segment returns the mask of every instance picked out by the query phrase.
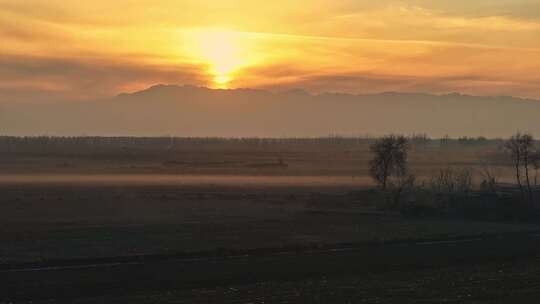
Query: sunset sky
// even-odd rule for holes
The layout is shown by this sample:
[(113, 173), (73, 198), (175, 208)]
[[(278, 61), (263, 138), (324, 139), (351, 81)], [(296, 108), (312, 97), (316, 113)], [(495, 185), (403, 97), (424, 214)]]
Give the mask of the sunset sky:
[(137, 91), (158, 83), (199, 85), (215, 88), (257, 88), (276, 89), (301, 88), (313, 93), (328, 92), (369, 93), (388, 91), (423, 92), (440, 94), (454, 92), (477, 95), (510, 95), (540, 99), (540, 0), (413, 0), (409, 1), (327, 0), (298, 1), (284, 0), (261, 1), (255, 0), (103, 0), (81, 1), (51, 0), (0, 0), (0, 101), (100, 99), (123, 92)]

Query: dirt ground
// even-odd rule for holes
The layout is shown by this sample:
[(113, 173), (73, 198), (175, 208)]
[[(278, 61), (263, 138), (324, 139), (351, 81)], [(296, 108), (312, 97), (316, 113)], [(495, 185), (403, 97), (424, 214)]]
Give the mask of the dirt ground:
[[(378, 212), (371, 196), (359, 193), (372, 185), (367, 169), (370, 156), (369, 141), (348, 139), (251, 140), (141, 139), (46, 138), (26, 140), (3, 138), (0, 145), (0, 262), (160, 253), (209, 251), (230, 248), (249, 248), (392, 240), (397, 239), (442, 237), (511, 231), (534, 230), (536, 225), (461, 221), (408, 219), (398, 215)], [(478, 180), (487, 168), (501, 180), (512, 176), (499, 140), (471, 145), (458, 144), (442, 145), (436, 140), (412, 146), (410, 154), (411, 168), (420, 178), (427, 181), (436, 170), (450, 166), (457, 168), (472, 168)]]
[[(393, 212), (381, 212), (369, 189), (372, 184), (368, 176), (369, 146), (362, 140), (332, 143), (220, 143), (157, 145), (73, 145), (68, 148), (64, 145), (0, 145), (0, 266), (17, 263), (73, 259), (87, 259), (165, 254), (201, 253), (270, 248), (316, 247), (340, 244), (382, 243), (400, 240), (440, 240), (515, 232), (540, 232), (540, 225), (532, 223), (490, 222), (463, 220), (409, 218)], [(505, 263), (490, 262), (471, 266), (457, 265), (436, 269), (411, 269), (404, 271), (324, 276), (287, 281), (262, 281), (237, 285), (226, 282), (210, 288), (158, 290), (140, 293), (73, 300), (69, 303), (400, 303), (509, 303), (511, 299), (524, 304), (539, 295), (536, 284), (540, 271), (538, 259)], [(512, 173), (498, 141), (482, 145), (441, 147), (435, 143), (414, 146), (410, 155), (412, 169), (421, 181), (427, 181), (437, 170), (448, 167), (473, 169), (477, 182), (487, 169), (501, 181), (511, 181)], [(62, 303), (52, 300), (44, 303)]]
[(540, 261), (536, 259), (502, 263), (489, 263), (477, 265), (457, 265), (448, 267), (374, 273), (367, 272), (361, 275), (345, 276), (316, 277), (309, 279), (285, 281), (270, 281), (239, 285), (228, 285), (209, 288), (200, 288), (185, 290), (170, 290), (146, 293), (142, 292), (123, 296), (96, 297), (69, 301), (40, 301), (32, 303), (72, 303), (83, 304), (106, 303), (184, 303), (188, 304), (237, 303), (252, 303), (256, 304), (269, 303), (375, 303), (457, 303), (478, 304), (511, 303), (536, 304), (540, 291), (538, 284), (540, 277)]
[(442, 238), (503, 232), (540, 230), (540, 226), (529, 224), (480, 222), (459, 220), (415, 219), (378, 211), (368, 195), (352, 186), (330, 184), (325, 186), (269, 184), (267, 179), (263, 185), (243, 184), (185, 185), (97, 184), (4, 184), (0, 186), (0, 262), (5, 263), (63, 259), (215, 251), (227, 249), (244, 249), (317, 245), (411, 239)]
[[(112, 139), (73, 139), (54, 139), (40, 141), (31, 139), (26, 143), (6, 143), (0, 139), (0, 174), (47, 175), (67, 174), (71, 175), (108, 174), (136, 175), (141, 174), (163, 175), (288, 176), (338, 176), (362, 178), (369, 186), (368, 169), (369, 161), (372, 157), (369, 149), (370, 141), (366, 139), (301, 139), (254, 141), (208, 139), (197, 142), (187, 139), (145, 140), (127, 139), (116, 142)], [(443, 145), (438, 141), (434, 140), (421, 144), (413, 144), (409, 153), (411, 169), (418, 177), (427, 179), (440, 169), (449, 167), (474, 169), (479, 177), (487, 169), (502, 180), (510, 180), (513, 176), (508, 156), (504, 153), (503, 144), (500, 140), (487, 141), (480, 144), (462, 144), (456, 143)]]

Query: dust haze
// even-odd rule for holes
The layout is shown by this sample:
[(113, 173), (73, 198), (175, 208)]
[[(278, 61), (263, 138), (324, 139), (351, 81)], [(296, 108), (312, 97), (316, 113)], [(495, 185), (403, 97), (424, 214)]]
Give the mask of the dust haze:
[(536, 122), (540, 114), (540, 105), (539, 101), (507, 97), (477, 97), (458, 94), (438, 95), (403, 93), (383, 93), (371, 95), (356, 95), (332, 93), (314, 95), (302, 90), (273, 91), (246, 89), (219, 90), (191, 86), (157, 85), (146, 90), (97, 101), (75, 102), (8, 102), (0, 102), (0, 131), (6, 135), (22, 135), (76, 136), (85, 135), (114, 136), (122, 135), (139, 136), (223, 137), (314, 137), (332, 135), (354, 136), (379, 135), (397, 132), (404, 134), (426, 133), (433, 137), (483, 136), (493, 138), (507, 137), (518, 130), (540, 135), (540, 127)]

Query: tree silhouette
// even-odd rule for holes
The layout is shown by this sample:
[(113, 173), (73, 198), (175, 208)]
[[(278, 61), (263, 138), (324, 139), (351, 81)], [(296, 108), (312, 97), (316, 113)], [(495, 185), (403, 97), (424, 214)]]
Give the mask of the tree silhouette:
[(510, 153), (515, 171), (516, 182), (521, 192), (524, 199), (528, 199), (532, 203), (533, 197), (530, 175), (530, 168), (538, 161), (536, 156), (537, 154), (534, 150), (534, 139), (532, 135), (518, 132), (514, 135), (505, 143), (505, 147)]
[(377, 140), (371, 145), (370, 149), (374, 156), (374, 157), (370, 162), (370, 175), (384, 191), (388, 187), (389, 179), (392, 177), (402, 178), (406, 176), (407, 172), (407, 164), (409, 144), (408, 140), (403, 136), (389, 135)]

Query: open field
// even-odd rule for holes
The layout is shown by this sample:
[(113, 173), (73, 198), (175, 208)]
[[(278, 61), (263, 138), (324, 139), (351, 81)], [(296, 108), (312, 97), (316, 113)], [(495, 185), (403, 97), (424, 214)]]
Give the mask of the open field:
[(123, 296), (89, 297), (77, 300), (73, 299), (65, 301), (36, 301), (32, 303), (70, 303), (83, 304), (106, 303), (195, 303), (199, 304), (224, 303), (391, 303), (399, 304), (408, 303), (468, 303), (472, 304), (511, 303), (536, 303), (539, 295), (540, 262), (536, 259), (515, 262), (456, 265), (437, 268), (419, 269), (407, 271), (399, 270), (381, 273), (366, 272), (360, 275), (328, 276), (289, 281), (270, 281), (247, 284), (237, 284), (200, 288), (168, 290), (153, 292), (136, 292)]
[(88, 260), (27, 265), (11, 268), (1, 268), (0, 302), (13, 303), (117, 303), (409, 303), (516, 303), (535, 303), (540, 292), (537, 281), (539, 274), (538, 255), (540, 251), (537, 234), (513, 234), (479, 237), (450, 241), (431, 241), (376, 244), (345, 248), (327, 248), (304, 250), (282, 250), (271, 253), (247, 252), (217, 257), (200, 257), (184, 258), (176, 256), (144, 257), (104, 261)]
[[(535, 222), (483, 221), (430, 217), (423, 218), (407, 217), (396, 211), (382, 210), (380, 199), (367, 174), (367, 165), (370, 155), (366, 141), (281, 143), (210, 142), (189, 145), (182, 141), (168, 146), (113, 145), (43, 145), (40, 151), (35, 145), (4, 145), (0, 155), (0, 269), (55, 265), (152, 258), (220, 257), (238, 253), (268, 254), (283, 251), (292, 252), (336, 248), (327, 255), (315, 258), (309, 267), (300, 267), (295, 280), (285, 280), (290, 265), (301, 265), (302, 255), (292, 257), (295, 263), (277, 258), (274, 266), (284, 272), (281, 277), (250, 276), (252, 262), (234, 270), (237, 276), (252, 278), (247, 280), (230, 280), (220, 277), (216, 282), (193, 286), (188, 284), (192, 278), (172, 271), (176, 268), (187, 270), (182, 264), (172, 267), (166, 279), (173, 283), (167, 290), (151, 289), (138, 292), (136, 287), (107, 295), (95, 288), (79, 303), (119, 302), (142, 303), (264, 303), (323, 303), (335, 296), (335, 302), (391, 302), (407, 303), (406, 299), (416, 299), (427, 292), (426, 301), (442, 298), (439, 292), (456, 304), (473, 293), (471, 303), (490, 303), (499, 296), (494, 286), (512, 281), (521, 282), (538, 277), (537, 251), (526, 251), (540, 228)], [(433, 141), (413, 146), (410, 165), (421, 181), (426, 181), (441, 167), (472, 168), (478, 180), (486, 167), (502, 181), (511, 181), (512, 173), (498, 140), (478, 145), (451, 144), (442, 146)], [(392, 244), (410, 244), (481, 239), (508, 236), (488, 246), (456, 247), (449, 251), (437, 245), (430, 252), (414, 246), (409, 255), (418, 259), (447, 261), (429, 268), (386, 269), (370, 272), (359, 266), (346, 275), (337, 271), (351, 266), (337, 253), (346, 248), (370, 248), (377, 245), (399, 254)], [(52, 279), (60, 290), (77, 292), (67, 279), (53, 272), (35, 276), (22, 273), (16, 277), (2, 271), (0, 277), (14, 279), (18, 299), (39, 300), (44, 298), (25, 297), (25, 290), (33, 290), (40, 296), (41, 284)], [(144, 271), (130, 268), (112, 271), (111, 286), (129, 281), (134, 273), (150, 271), (148, 286), (161, 282), (159, 267), (170, 269), (158, 263), (142, 266)], [(498, 252), (512, 259), (512, 245), (523, 254), (515, 264), (500, 263), (492, 254)], [(69, 270), (91, 287), (105, 277), (86, 276), (84, 271)], [(220, 263), (208, 261), (197, 275), (207, 279)], [(464, 252), (476, 255), (467, 261), (475, 267), (448, 262), (450, 258), (462, 256)], [(535, 285), (522, 284), (515, 295), (536, 293)], [(479, 272), (471, 284), (486, 293), (471, 292), (463, 276), (472, 276)], [(366, 266), (376, 261), (366, 252), (360, 254)], [(507, 247), (514, 235), (531, 237)], [(517, 277), (528, 262), (532, 266), (523, 277)], [(389, 251), (381, 249), (374, 256), (384, 256)], [(447, 279), (455, 283), (455, 290), (449, 289)], [(396, 263), (406, 263), (406, 259), (393, 257)], [(272, 268), (262, 262), (261, 271)], [(501, 269), (512, 275), (499, 274)], [(25, 285), (31, 278), (35, 284)]]
[[(58, 183), (46, 184), (10, 183), (0, 185), (2, 195), (0, 207), (0, 259), (1, 263), (57, 259), (80, 258), (209, 251), (296, 246), (311, 246), (340, 243), (349, 243), (411, 239), (441, 238), (513, 231), (528, 231), (540, 229), (538, 225), (530, 224), (478, 222), (474, 221), (406, 218), (398, 214), (378, 211), (368, 191), (356, 191), (355, 186), (331, 182), (326, 185), (314, 184), (283, 184), (281, 178), (268, 177), (260, 184), (238, 182), (235, 186), (229, 181), (224, 184), (183, 184), (176, 186), (151, 182), (147, 186), (138, 182), (134, 184), (117, 183), (101, 184)], [(270, 182), (277, 178), (276, 185)]]
[[(44, 175), (57, 174), (83, 175), (92, 174), (124, 174), (182, 175), (299, 176), (339, 176), (364, 178), (368, 184), (368, 163), (372, 156), (369, 150), (370, 139), (346, 139), (334, 138), (312, 139), (253, 139), (239, 140), (152, 138), (148, 139), (124, 138), (114, 139), (102, 138), (48, 139), (13, 139), (0, 137), (0, 174)], [(422, 178), (428, 178), (440, 169), (448, 167), (475, 169), (478, 173), (488, 168), (502, 180), (509, 180), (513, 177), (510, 160), (503, 150), (503, 142), (499, 140), (462, 142), (456, 141), (444, 142), (434, 140), (413, 144), (410, 153), (410, 164), (415, 174)]]

